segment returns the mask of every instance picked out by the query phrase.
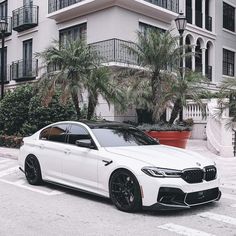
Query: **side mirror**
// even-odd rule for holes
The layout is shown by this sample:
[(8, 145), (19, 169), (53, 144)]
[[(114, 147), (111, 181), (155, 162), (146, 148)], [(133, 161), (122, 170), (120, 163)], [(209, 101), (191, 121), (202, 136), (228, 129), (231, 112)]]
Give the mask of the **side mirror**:
[(89, 148), (90, 149), (94, 149), (95, 147), (91, 139), (82, 139), (80, 140), (76, 140), (75, 144), (80, 147)]

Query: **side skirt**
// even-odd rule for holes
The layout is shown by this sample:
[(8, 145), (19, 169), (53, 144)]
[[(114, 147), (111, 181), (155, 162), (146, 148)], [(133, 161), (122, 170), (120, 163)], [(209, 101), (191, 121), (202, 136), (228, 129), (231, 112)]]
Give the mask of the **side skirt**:
[(47, 180), (43, 180), (43, 181), (48, 183), (51, 184), (59, 186), (65, 188), (78, 191), (81, 192), (89, 194), (96, 196), (105, 198), (109, 199), (110, 198), (105, 195), (97, 193), (95, 193), (91, 191), (85, 190), (80, 188), (74, 187), (67, 185), (52, 181)]

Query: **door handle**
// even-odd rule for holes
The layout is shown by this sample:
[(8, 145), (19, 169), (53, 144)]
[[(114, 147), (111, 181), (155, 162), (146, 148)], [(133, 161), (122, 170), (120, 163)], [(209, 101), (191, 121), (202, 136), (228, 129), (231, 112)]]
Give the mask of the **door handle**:
[(113, 161), (111, 160), (103, 160), (101, 161), (105, 163), (105, 166), (107, 166), (113, 163)]

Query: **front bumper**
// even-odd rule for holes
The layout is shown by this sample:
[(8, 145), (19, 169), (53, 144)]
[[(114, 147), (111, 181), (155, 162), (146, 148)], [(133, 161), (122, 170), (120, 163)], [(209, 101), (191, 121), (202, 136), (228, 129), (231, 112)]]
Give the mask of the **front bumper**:
[(142, 207), (147, 210), (169, 210), (186, 209), (191, 207), (194, 206), (205, 204), (219, 200), (221, 196), (221, 191), (217, 188), (211, 189), (195, 192), (189, 193), (185, 193), (179, 189), (171, 188), (161, 188), (158, 195), (157, 202), (157, 203), (147, 207), (147, 206)]
[(142, 198), (143, 208), (152, 210), (159, 209), (157, 210), (180, 209), (184, 209), (189, 208), (193, 206), (200, 205), (219, 200), (221, 196), (221, 193), (219, 189), (220, 181), (219, 183), (219, 178), (211, 181), (204, 181), (200, 183), (190, 184), (185, 181), (181, 178), (155, 178), (148, 176), (139, 176), (139, 181), (143, 194)]

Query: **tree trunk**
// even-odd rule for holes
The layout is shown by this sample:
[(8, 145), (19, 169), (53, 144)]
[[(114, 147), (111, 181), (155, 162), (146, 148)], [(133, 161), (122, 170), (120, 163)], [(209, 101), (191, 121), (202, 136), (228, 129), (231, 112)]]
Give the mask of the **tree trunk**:
[(163, 113), (165, 109), (165, 100), (163, 94), (165, 92), (163, 86), (163, 82), (161, 78), (159, 73), (157, 73), (153, 75), (152, 80), (152, 92), (153, 110), (153, 121), (157, 123), (158, 122), (160, 121), (160, 118)]
[(170, 124), (172, 125), (177, 117), (178, 117), (180, 111), (182, 107), (182, 104), (180, 99), (177, 99), (174, 105), (173, 109), (171, 113), (171, 117), (169, 121), (169, 125)]
[(81, 117), (81, 112), (79, 104), (78, 93), (74, 92), (71, 93), (73, 103), (75, 107), (77, 115), (77, 116), (78, 121)]
[(93, 118), (95, 111), (95, 110), (97, 103), (98, 99), (93, 97), (94, 96), (89, 95), (88, 102), (88, 106), (87, 119), (90, 120)]

